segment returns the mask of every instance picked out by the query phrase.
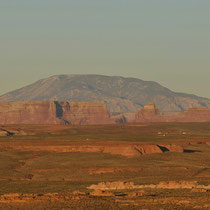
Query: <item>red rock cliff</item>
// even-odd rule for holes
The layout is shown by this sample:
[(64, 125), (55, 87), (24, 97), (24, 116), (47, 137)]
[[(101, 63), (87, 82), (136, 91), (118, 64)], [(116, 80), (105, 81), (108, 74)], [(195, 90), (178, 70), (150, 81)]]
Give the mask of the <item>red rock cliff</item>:
[(66, 122), (72, 124), (108, 124), (112, 122), (110, 119), (109, 114), (107, 110), (106, 105), (100, 102), (78, 102), (66, 101), (64, 102), (58, 102), (57, 106), (63, 107), (62, 108), (61, 120), (62, 119)]
[(53, 101), (35, 101), (33, 102), (0, 102), (0, 124), (57, 124), (61, 123), (61, 119), (60, 121), (56, 116), (56, 107)]
[(151, 102), (148, 103), (148, 104), (144, 106), (144, 108), (139, 110), (136, 114), (135, 119), (136, 122), (161, 122), (163, 120), (158, 108)]
[(67, 102), (45, 101), (33, 101), (29, 102), (0, 102), (0, 124), (105, 124), (112, 123), (109, 117), (109, 114), (107, 110), (105, 105), (99, 102), (73, 102), (69, 101)]
[(201, 107), (191, 108), (183, 112), (173, 113), (168, 113), (164, 115), (159, 112), (158, 108), (156, 108), (154, 104), (150, 102), (148, 105), (147, 105), (142, 109), (141, 109), (136, 113), (135, 122), (210, 122), (210, 108), (206, 107)]
[(184, 112), (180, 113), (179, 114), (176, 121), (181, 122), (210, 122), (210, 108), (206, 107), (199, 107), (195, 108), (190, 108)]

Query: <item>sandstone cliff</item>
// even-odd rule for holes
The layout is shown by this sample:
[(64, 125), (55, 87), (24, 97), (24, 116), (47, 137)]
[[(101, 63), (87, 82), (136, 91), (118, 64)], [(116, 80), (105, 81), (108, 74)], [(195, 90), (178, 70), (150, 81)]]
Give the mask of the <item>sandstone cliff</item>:
[(151, 102), (148, 103), (148, 104), (144, 106), (144, 108), (139, 110), (136, 114), (136, 118), (135, 118), (136, 120), (134, 121), (139, 122), (161, 122), (163, 119), (162, 115), (160, 113), (159, 109)]
[[(133, 114), (123, 114), (110, 117), (105, 104), (103, 104), (100, 102), (78, 102), (66, 101), (62, 102), (56, 101), (30, 101), (28, 102), (0, 102), (0, 124), (4, 125), (7, 124), (73, 124), (71, 125), (80, 124), (104, 124), (121, 123), (132, 122)], [(141, 123), (150, 122), (210, 122), (210, 108), (191, 108), (184, 112), (162, 114), (159, 110), (153, 103), (149, 103), (142, 109), (137, 112), (135, 116), (135, 122), (143, 122)]]
[(184, 112), (180, 112), (175, 118), (174, 116), (175, 121), (180, 122), (210, 122), (210, 108), (206, 107), (199, 107), (195, 108), (190, 108), (186, 111)]
[(63, 110), (56, 114), (60, 115), (58, 117), (68, 124), (108, 124), (113, 122), (109, 119), (109, 114), (107, 110), (106, 105), (101, 103), (102, 102), (74, 102), (66, 101), (64, 102), (56, 102), (57, 108), (58, 106), (57, 110)]
[(61, 119), (60, 121), (56, 116), (56, 107), (53, 101), (38, 101), (34, 102), (0, 102), (0, 124), (57, 124), (61, 123)]
[(159, 109), (151, 102), (145, 106), (144, 107), (144, 108), (139, 110), (136, 114), (135, 118), (135, 122), (210, 122), (210, 108), (206, 107), (189, 108), (189, 109), (183, 112), (171, 113), (166, 113), (164, 114), (159, 112)]
[(31, 101), (27, 102), (0, 102), (0, 124), (103, 124), (112, 123), (109, 117), (109, 114), (107, 110), (105, 105), (99, 102), (74, 102), (70, 101), (66, 102), (50, 101)]

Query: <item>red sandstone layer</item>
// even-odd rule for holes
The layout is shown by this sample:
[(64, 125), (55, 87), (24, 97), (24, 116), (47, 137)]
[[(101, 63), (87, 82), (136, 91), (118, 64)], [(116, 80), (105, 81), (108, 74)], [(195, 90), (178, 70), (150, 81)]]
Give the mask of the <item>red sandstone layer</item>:
[[(63, 102), (53, 101), (32, 101), (28, 102), (0, 102), (0, 124), (4, 125), (7, 124), (74, 124), (104, 124), (121, 123), (132, 122), (133, 114), (131, 115), (122, 114), (117, 116), (110, 117), (105, 104), (98, 102), (77, 102), (67, 101)], [(160, 113), (158, 108), (154, 104), (150, 103), (142, 109), (137, 112), (135, 116), (134, 122), (139, 122), (143, 123), (148, 122), (210, 122), (210, 108), (191, 108), (184, 112), (180, 112), (175, 114), (164, 114)]]
[(203, 107), (191, 108), (183, 112), (173, 113), (168, 113), (163, 115), (163, 114), (159, 112), (159, 110), (154, 104), (150, 103), (149, 104), (144, 107), (144, 108), (139, 110), (136, 114), (135, 118), (135, 122), (210, 122), (210, 108), (206, 107)]
[(109, 114), (107, 110), (106, 105), (99, 102), (76, 102), (68, 101), (64, 102), (48, 101), (35, 101), (31, 102), (0, 102), (0, 124), (108, 124), (113, 122), (109, 119)]

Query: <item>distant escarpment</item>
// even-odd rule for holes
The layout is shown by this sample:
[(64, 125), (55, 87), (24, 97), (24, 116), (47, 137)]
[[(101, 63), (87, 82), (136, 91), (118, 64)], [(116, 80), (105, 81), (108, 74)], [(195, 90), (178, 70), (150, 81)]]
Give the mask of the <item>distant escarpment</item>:
[[(157, 107), (151, 102), (138, 111), (136, 114), (132, 113), (124, 113), (117, 115), (110, 115), (106, 107), (106, 105), (100, 102), (84, 102), (62, 101), (64, 102), (56, 101), (28, 101), (24, 102), (0, 102), (0, 125), (19, 124), (59, 124), (82, 125), (105, 124), (125, 123), (132, 122), (140, 123), (159, 122), (210, 122), (210, 108), (204, 107), (191, 108), (183, 112), (175, 112), (161, 113)], [(0, 135), (10, 135), (4, 130), (2, 130)]]
[(149, 104), (145, 105), (143, 109), (141, 109), (136, 113), (134, 122), (210, 122), (210, 108), (206, 107), (200, 107), (190, 108), (187, 110), (183, 112), (176, 112), (160, 113), (159, 109), (152, 103), (150, 102)]
[(4, 125), (7, 124), (73, 124), (71, 125), (78, 124), (107, 124), (112, 123), (107, 110), (106, 105), (99, 102), (77, 102), (67, 101), (63, 102), (55, 101), (29, 101), (27, 102), (0, 102), (0, 124)]
[(124, 113), (135, 113), (149, 101), (153, 101), (159, 108), (161, 112), (180, 112), (192, 107), (206, 107), (210, 106), (210, 99), (200, 97), (193, 95), (174, 92), (167, 88), (162, 86), (156, 82), (149, 81), (145, 81), (135, 78), (127, 78), (116, 76), (90, 75), (58, 75), (43, 79), (27, 86), (0, 96), (0, 101), (40, 101), (44, 100), (57, 101), (99, 101), (107, 105), (109, 112), (113, 115), (118, 115)]

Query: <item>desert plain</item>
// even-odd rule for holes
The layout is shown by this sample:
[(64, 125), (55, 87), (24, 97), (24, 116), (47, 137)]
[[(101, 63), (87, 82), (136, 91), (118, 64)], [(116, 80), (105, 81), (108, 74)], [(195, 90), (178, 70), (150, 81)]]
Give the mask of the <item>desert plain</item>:
[(0, 125), (0, 209), (210, 209), (210, 123), (128, 123), (126, 124), (102, 125)]

